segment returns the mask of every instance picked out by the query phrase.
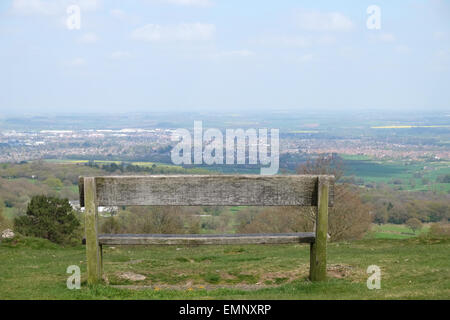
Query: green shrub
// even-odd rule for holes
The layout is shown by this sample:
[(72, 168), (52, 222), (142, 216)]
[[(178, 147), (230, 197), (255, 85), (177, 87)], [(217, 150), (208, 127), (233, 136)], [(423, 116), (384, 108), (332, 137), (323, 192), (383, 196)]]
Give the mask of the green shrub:
[(62, 244), (67, 244), (76, 240), (75, 238), (79, 230), (80, 224), (77, 218), (73, 212), (68, 200), (39, 195), (33, 197), (27, 207), (26, 215), (18, 217), (14, 220), (15, 230), (23, 235), (47, 239), (55, 243)]

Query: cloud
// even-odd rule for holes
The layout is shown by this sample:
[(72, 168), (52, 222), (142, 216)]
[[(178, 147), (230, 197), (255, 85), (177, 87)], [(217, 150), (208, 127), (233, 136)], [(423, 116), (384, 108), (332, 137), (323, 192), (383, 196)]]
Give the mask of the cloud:
[(411, 50), (408, 46), (404, 45), (399, 45), (395, 47), (395, 51), (400, 54), (407, 54), (411, 52)]
[(337, 12), (329, 12), (311, 11), (299, 10), (296, 15), (296, 22), (299, 27), (304, 30), (313, 31), (349, 31), (353, 29), (354, 25), (351, 20), (341, 13)]
[(208, 7), (212, 5), (212, 2), (209, 0), (149, 0), (152, 2), (161, 3), (165, 3), (174, 5), (185, 6), (207, 7)]
[(101, 4), (102, 0), (78, 0), (74, 2), (74, 1), (69, 0), (68, 3), (68, 5), (73, 4), (79, 5), (82, 10), (87, 11), (94, 11), (98, 10), (101, 6)]
[(376, 43), (381, 43), (379, 42), (386, 43), (395, 43), (397, 40), (395, 35), (391, 33), (371, 33), (368, 37), (369, 40)]
[(183, 24), (171, 25), (148, 24), (133, 31), (131, 35), (132, 39), (150, 42), (180, 41), (205, 41), (213, 39), (216, 30), (215, 25), (211, 24), (197, 23), (181, 23)]
[(131, 56), (131, 54), (129, 52), (125, 51), (116, 51), (112, 53), (111, 52), (110, 58), (116, 60), (124, 59), (126, 58), (130, 58)]
[(257, 39), (256, 42), (257, 44), (271, 46), (277, 46), (298, 47), (309, 47), (311, 44), (311, 39), (307, 37), (303, 36), (294, 36), (284, 35), (280, 35), (278, 36), (265, 36)]
[(318, 36), (289, 35), (288, 35), (280, 35), (276, 36), (266, 36), (259, 38), (254, 41), (257, 44), (267, 46), (271, 46), (294, 47), (303, 48), (310, 47), (316, 45), (331, 45), (336, 43), (336, 39), (333, 37), (328, 35)]
[(82, 11), (94, 11), (98, 9), (101, 5), (101, 0), (77, 0), (76, 2), (69, 0), (63, 0), (59, 1), (53, 0), (13, 0), (12, 2), (11, 9), (13, 13), (23, 15), (45, 15), (47, 16), (63, 14), (67, 11), (66, 10), (69, 5), (78, 5)]
[(448, 33), (441, 31), (435, 31), (433, 35), (434, 39), (439, 40), (437, 41), (446, 40), (448, 37)]
[(378, 39), (383, 42), (391, 43), (396, 41), (396, 36), (390, 33), (383, 33), (378, 36)]
[(440, 58), (450, 58), (450, 49), (441, 49), (437, 51), (437, 56)]
[(56, 14), (60, 11), (61, 7), (58, 3), (54, 1), (36, 0), (13, 0), (11, 8), (14, 13), (28, 15), (34, 14), (43, 15), (52, 15)]
[(133, 15), (130, 15), (123, 11), (124, 10), (117, 9), (113, 9), (109, 11), (111, 16), (112, 17), (120, 21), (134, 24), (139, 23), (140, 19), (137, 17)]
[(224, 51), (220, 52), (213, 55), (213, 58), (218, 58), (237, 57), (249, 57), (254, 55), (256, 54), (252, 51), (245, 49), (241, 50)]
[(313, 55), (311, 54), (306, 54), (301, 56), (296, 60), (300, 63), (305, 63), (309, 62), (313, 60)]
[(86, 60), (82, 58), (78, 57), (76, 58), (75, 58), (69, 61), (68, 64), (69, 66), (76, 67), (84, 66), (86, 64)]
[(113, 9), (109, 11), (111, 16), (120, 20), (123, 20), (127, 15), (123, 10), (117, 9)]
[(79, 42), (85, 44), (92, 44), (97, 42), (98, 38), (95, 33), (86, 33), (79, 38)]

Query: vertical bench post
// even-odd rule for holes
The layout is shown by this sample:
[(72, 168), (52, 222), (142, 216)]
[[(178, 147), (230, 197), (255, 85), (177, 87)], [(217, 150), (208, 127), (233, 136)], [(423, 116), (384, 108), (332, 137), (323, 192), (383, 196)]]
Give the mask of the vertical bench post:
[(86, 246), (87, 262), (88, 284), (92, 284), (100, 282), (102, 278), (102, 257), (101, 248), (98, 242), (98, 221), (97, 202), (95, 178), (91, 177), (86, 177), (84, 180), (84, 191), (85, 213), (85, 230)]
[(326, 253), (327, 247), (328, 219), (329, 186), (328, 178), (319, 176), (318, 181), (318, 202), (316, 218), (316, 238), (314, 243), (310, 247), (310, 281), (321, 281), (326, 280), (326, 261), (327, 257)]

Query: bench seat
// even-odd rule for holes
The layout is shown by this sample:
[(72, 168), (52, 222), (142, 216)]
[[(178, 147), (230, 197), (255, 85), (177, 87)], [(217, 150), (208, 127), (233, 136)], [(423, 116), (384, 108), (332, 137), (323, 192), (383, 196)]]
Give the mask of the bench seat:
[(101, 245), (186, 245), (207, 244), (214, 245), (237, 244), (281, 244), (304, 243), (315, 243), (315, 233), (311, 232), (303, 232), (301, 233), (258, 234), (100, 234), (98, 237), (98, 243)]

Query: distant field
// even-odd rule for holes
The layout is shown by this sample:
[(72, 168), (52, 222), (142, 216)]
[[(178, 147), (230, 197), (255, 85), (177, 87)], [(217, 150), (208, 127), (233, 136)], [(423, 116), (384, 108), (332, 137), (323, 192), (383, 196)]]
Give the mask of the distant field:
[[(309, 245), (297, 245), (186, 246), (117, 247), (104, 246), (104, 271), (110, 285), (87, 286), (85, 250), (83, 246), (63, 248), (41, 239), (23, 238), (15, 243), (0, 243), (0, 299), (293, 299), (450, 299), (450, 261), (447, 256), (450, 251), (450, 240), (419, 238), (397, 240), (375, 239), (328, 244), (328, 281), (321, 283), (312, 283), (307, 280), (309, 265)], [(67, 290), (66, 285), (67, 275), (66, 270), (69, 265), (79, 265), (82, 273), (82, 290)], [(374, 264), (381, 268), (381, 290), (369, 290), (366, 286), (368, 266)], [(135, 282), (118, 277), (124, 272), (132, 272), (146, 276), (146, 280)], [(140, 290), (119, 288), (114, 285), (144, 287), (149, 287)]]
[[(133, 165), (136, 165), (150, 167), (154, 165), (157, 165), (158, 167), (179, 168), (181, 167), (179, 166), (162, 163), (152, 162), (146, 162), (136, 161), (138, 162), (130, 161), (132, 162), (126, 161), (120, 161), (98, 160), (94, 160), (94, 163), (99, 164), (111, 164), (109, 163), (121, 164), (122, 162), (129, 163)], [(80, 164), (84, 164), (89, 162), (89, 160), (81, 160), (61, 159), (47, 159), (44, 161), (52, 163), (58, 163), (62, 164), (69, 163), (75, 164), (79, 163)]]
[(450, 183), (436, 183), (436, 178), (440, 175), (450, 174), (450, 161), (442, 161), (428, 162), (391, 160), (383, 161), (378, 160), (362, 159), (363, 156), (347, 156), (342, 157), (344, 158), (344, 167), (345, 175), (363, 179), (365, 183), (370, 182), (391, 184), (399, 188), (400, 186), (403, 190), (420, 191), (437, 191), (450, 192)]
[(388, 125), (386, 126), (373, 126), (370, 128), (377, 129), (401, 129), (420, 128), (450, 128), (450, 125), (426, 125), (422, 126), (418, 125)]
[(372, 160), (372, 158), (366, 155), (362, 155), (340, 154), (338, 155), (344, 160), (361, 161), (368, 160)]
[(381, 225), (373, 225), (372, 230), (366, 236), (367, 239), (407, 239), (419, 236), (418, 235), (427, 233), (429, 230), (429, 225), (425, 225), (421, 230), (414, 233), (410, 228), (405, 225), (387, 224)]
[[(418, 191), (427, 191), (450, 192), (450, 183), (436, 183), (436, 178), (440, 175), (450, 174), (450, 161), (428, 161), (384, 160), (376, 160), (364, 155), (350, 155), (340, 154), (344, 162), (344, 166), (345, 176), (353, 176), (361, 179), (366, 183), (385, 183), (403, 190)], [(220, 172), (226, 174), (256, 174), (260, 173), (260, 169), (256, 167), (251, 167), (245, 168), (223, 165), (216, 165), (208, 166), (204, 166), (196, 167), (196, 170), (205, 170), (205, 172)], [(179, 166), (162, 163), (137, 161), (127, 162), (128, 163), (140, 166), (150, 167), (154, 165), (161, 169), (175, 170), (187, 170)], [(88, 163), (88, 160), (67, 160), (51, 159), (46, 161), (51, 163), (70, 164), (83, 164)], [(119, 164), (123, 161), (115, 161), (95, 160), (95, 164), (103, 164), (114, 163)]]
[[(156, 166), (157, 170), (161, 173), (170, 174), (184, 174), (188, 173), (195, 174), (206, 174), (210, 172), (209, 167), (201, 168), (194, 168), (196, 167), (189, 168), (185, 168), (181, 166), (163, 163), (155, 162), (133, 161), (95, 160), (93, 162), (98, 165), (110, 164), (114, 163), (118, 165), (125, 163), (137, 166), (145, 167), (149, 167)], [(56, 159), (47, 159), (46, 162), (58, 164), (87, 164), (90, 160)]]
[(319, 131), (315, 130), (292, 130), (294, 131), (290, 131), (289, 133), (300, 134), (304, 133), (307, 134), (315, 133), (319, 133)]

